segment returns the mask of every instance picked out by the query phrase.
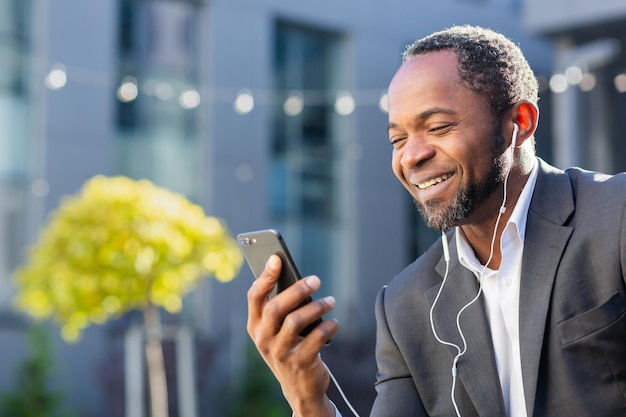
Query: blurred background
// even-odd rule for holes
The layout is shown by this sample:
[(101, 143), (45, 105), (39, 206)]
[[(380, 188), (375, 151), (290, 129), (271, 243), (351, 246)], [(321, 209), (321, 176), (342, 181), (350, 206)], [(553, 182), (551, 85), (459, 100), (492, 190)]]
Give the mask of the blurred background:
[[(13, 308), (12, 274), (63, 195), (76, 193), (85, 181), (97, 174), (147, 178), (202, 205), (208, 214), (225, 220), (232, 234), (270, 227), (280, 228), (303, 274), (318, 274), (324, 283), (321, 293), (335, 295), (341, 332), (323, 354), (359, 411), (366, 415), (374, 395), (374, 298), (379, 289), (437, 238), (423, 225), (409, 197), (390, 171), (391, 150), (386, 135), (385, 90), (399, 63), (405, 44), (452, 24), (477, 24), (502, 32), (520, 45), (540, 81), (540, 126), (536, 136), (539, 156), (562, 168), (575, 165), (611, 173), (626, 170), (626, 2), (622, 0), (317, 0), (0, 0), (0, 359), (0, 394), (15, 395), (18, 377), (34, 346), (28, 337), (32, 322)], [(236, 279), (226, 284), (209, 279), (186, 298), (181, 314), (166, 316), (165, 349), (171, 416), (287, 416), (278, 388), (249, 344), (245, 329), (247, 289), (253, 277), (245, 265)], [(66, 415), (142, 417), (148, 415), (139, 316), (132, 313), (108, 323), (88, 328), (79, 343), (64, 343), (55, 325), (46, 325), (48, 363), (47, 386)], [(348, 414), (333, 390), (330, 397)]]

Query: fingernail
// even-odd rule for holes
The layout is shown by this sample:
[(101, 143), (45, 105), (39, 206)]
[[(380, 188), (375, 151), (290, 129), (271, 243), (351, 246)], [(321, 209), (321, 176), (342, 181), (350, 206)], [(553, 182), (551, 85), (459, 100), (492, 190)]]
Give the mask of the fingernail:
[(323, 301), (329, 305), (329, 306), (334, 307), (335, 307), (336, 303), (336, 301), (334, 297), (332, 296), (328, 296), (323, 298)]
[(274, 255), (271, 255), (267, 262), (267, 265), (269, 268), (274, 270), (278, 268), (278, 256)]
[(306, 279), (305, 283), (311, 288), (315, 289), (319, 288), (319, 287), (321, 283), (318, 277), (316, 276), (311, 276), (307, 278)]

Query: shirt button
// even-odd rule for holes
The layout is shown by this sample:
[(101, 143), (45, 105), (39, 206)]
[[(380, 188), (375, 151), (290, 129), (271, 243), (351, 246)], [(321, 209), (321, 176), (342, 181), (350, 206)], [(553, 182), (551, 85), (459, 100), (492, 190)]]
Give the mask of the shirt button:
[(507, 287), (511, 285), (512, 281), (511, 277), (507, 275), (502, 278), (502, 285), (507, 286)]

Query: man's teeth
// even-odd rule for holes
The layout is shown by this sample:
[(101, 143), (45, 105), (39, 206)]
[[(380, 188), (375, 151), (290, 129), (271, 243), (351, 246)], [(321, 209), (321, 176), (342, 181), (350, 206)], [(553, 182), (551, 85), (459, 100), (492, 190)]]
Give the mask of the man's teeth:
[(446, 174), (441, 176), (440, 176), (423, 183), (418, 183), (417, 185), (419, 189), (424, 189), (429, 187), (435, 184), (440, 183), (446, 180), (452, 176), (452, 174)]

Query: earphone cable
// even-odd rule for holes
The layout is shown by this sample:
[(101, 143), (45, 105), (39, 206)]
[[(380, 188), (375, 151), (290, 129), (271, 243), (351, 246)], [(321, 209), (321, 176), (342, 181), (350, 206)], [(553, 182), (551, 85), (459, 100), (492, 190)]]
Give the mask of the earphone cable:
[[(356, 411), (348, 399), (340, 385), (332, 372), (328, 366), (324, 361), (322, 361), (331, 379), (337, 390), (341, 396), (344, 402), (350, 410), (354, 416), (355, 417), (359, 417), (358, 413)], [(320, 356), (321, 358), (321, 353)]]
[[(453, 358), (452, 374), (451, 400), (455, 410), (457, 417), (461, 417), (455, 397), (455, 391), (457, 375), (457, 364), (459, 360), (467, 351), (467, 342), (460, 324), (460, 318), (462, 313), (479, 299), (482, 292), (484, 274), (489, 264), (493, 258), (497, 231), (502, 215), (506, 212), (507, 189), (508, 180), (511, 168), (510, 166), (505, 176), (503, 184), (503, 198), (501, 206), (498, 211), (490, 246), (490, 254), (479, 276), (479, 288), (476, 296), (465, 305), (458, 313), (456, 317), (456, 326), (462, 341), (463, 348), (451, 342), (445, 341), (440, 338), (437, 333), (434, 325), (433, 314), (435, 306), (438, 301), (448, 277), (450, 259), (447, 238), (445, 232), (442, 232), (442, 242), (446, 267), (443, 279), (441, 285), (429, 312), (431, 329), (434, 336), (439, 343), (456, 348), (458, 354)], [(513, 159), (516, 138), (519, 128), (514, 122), (514, 128), (509, 148), (511, 149), (511, 158)]]

